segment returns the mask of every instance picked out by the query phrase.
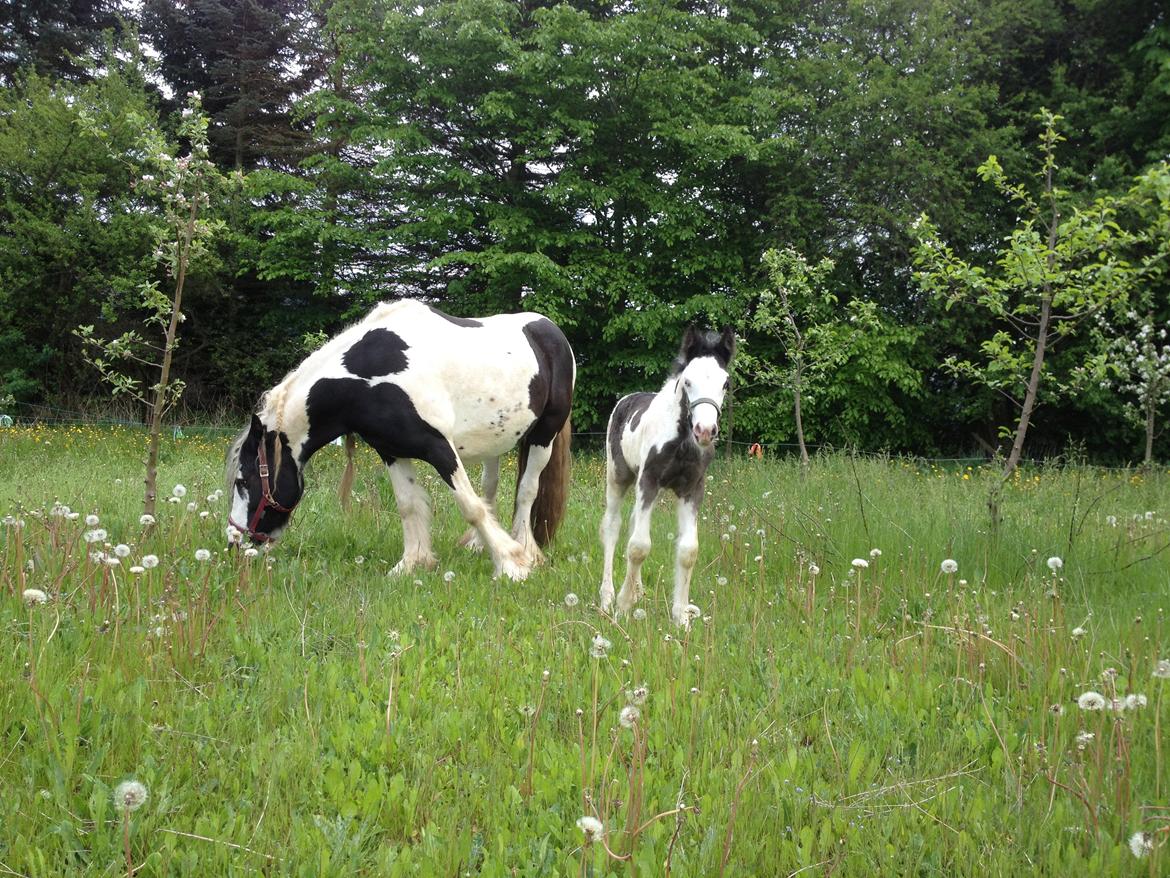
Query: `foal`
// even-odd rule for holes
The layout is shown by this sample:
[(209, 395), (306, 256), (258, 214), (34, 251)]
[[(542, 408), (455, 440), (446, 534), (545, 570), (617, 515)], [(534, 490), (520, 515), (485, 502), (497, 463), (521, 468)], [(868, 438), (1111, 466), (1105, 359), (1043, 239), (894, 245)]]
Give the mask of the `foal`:
[(632, 513), (625, 580), (617, 598), (617, 612), (628, 613), (642, 592), (641, 567), (650, 550), (650, 516), (661, 489), (668, 488), (679, 497), (675, 573), (671, 616), (678, 626), (689, 625), (689, 586), (698, 551), (697, 530), (698, 511), (704, 492), (706, 471), (714, 455), (714, 442), (718, 434), (718, 420), (728, 384), (728, 368), (736, 347), (733, 330), (703, 331), (689, 327), (667, 380), (658, 393), (642, 392), (627, 395), (618, 402), (610, 418), (607, 433), (607, 484), (606, 509), (600, 526), (605, 558), (599, 598), (603, 612), (611, 612), (615, 598), (612, 573), (614, 554), (621, 527), (620, 503), (630, 487), (636, 483), (636, 498)]

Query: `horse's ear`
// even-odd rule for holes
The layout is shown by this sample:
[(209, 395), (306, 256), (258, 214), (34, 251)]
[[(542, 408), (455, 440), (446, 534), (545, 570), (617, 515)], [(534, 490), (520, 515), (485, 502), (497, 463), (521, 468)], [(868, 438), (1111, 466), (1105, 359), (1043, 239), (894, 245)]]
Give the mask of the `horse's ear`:
[(729, 364), (734, 355), (736, 348), (736, 339), (733, 327), (728, 325), (721, 328), (720, 341), (720, 355), (726, 364)]
[(702, 339), (702, 332), (693, 324), (689, 324), (684, 333), (679, 353), (679, 358), (685, 362), (691, 360), (701, 345)]
[(253, 413), (246, 441), (250, 444), (259, 442), (263, 437), (265, 433), (265, 429), (262, 422), (256, 414)]

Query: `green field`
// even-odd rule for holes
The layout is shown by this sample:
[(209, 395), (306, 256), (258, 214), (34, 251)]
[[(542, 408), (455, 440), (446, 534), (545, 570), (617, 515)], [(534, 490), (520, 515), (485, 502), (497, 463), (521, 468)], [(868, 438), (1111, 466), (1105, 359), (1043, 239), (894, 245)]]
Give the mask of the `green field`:
[[(489, 560), (454, 547), (463, 524), (431, 476), (439, 569), (399, 580), (386, 576), (402, 547), (390, 486), (367, 448), (359, 456), (358, 502), (344, 514), (336, 497), (342, 450), (329, 446), (312, 462), (307, 493), (284, 540), (271, 554), (249, 559), (223, 551), (226, 501), (206, 499), (221, 485), (226, 433), (166, 442), (159, 487), (187, 486), (183, 502), (162, 504), (156, 529), (139, 525), (142, 434), (117, 428), (0, 429), (0, 598), (4, 631), (0, 694), (0, 875), (510, 875), (1162, 875), (1170, 868), (1170, 740), (1158, 745), (1170, 722), (1170, 682), (1153, 674), (1170, 653), (1170, 473), (1030, 468), (1006, 492), (1000, 528), (988, 533), (989, 472), (837, 455), (815, 459), (807, 474), (791, 461), (720, 460), (712, 469), (692, 599), (704, 613), (688, 632), (669, 625), (671, 501), (656, 515), (643, 618), (607, 619), (597, 612), (604, 461), (578, 455), (567, 522), (543, 566), (524, 583), (492, 582)], [(114, 808), (113, 788), (130, 778), (146, 785), (148, 800), (134, 812)], [(1091, 690), (1132, 705), (1126, 710), (1082, 710), (1076, 699)], [(649, 690), (630, 728), (618, 719), (640, 685)], [(120, 544), (130, 551), (115, 568), (89, 557)], [(599, 819), (604, 835), (588, 845), (578, 818)], [(596, 634), (613, 642), (603, 658), (589, 654)], [(148, 552), (161, 560), (153, 570), (129, 571)], [(1140, 858), (1130, 848), (1139, 831), (1153, 844)], [(25, 588), (44, 590), (47, 603), (26, 604)], [(83, 541), (100, 526), (110, 547)], [(80, 518), (51, 514), (54, 503), (67, 504)]]

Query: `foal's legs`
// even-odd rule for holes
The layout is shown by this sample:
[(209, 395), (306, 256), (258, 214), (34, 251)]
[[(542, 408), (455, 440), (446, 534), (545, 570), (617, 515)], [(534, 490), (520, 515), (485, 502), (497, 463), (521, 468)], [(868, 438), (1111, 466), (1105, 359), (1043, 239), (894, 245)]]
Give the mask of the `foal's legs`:
[(642, 593), (641, 567), (651, 548), (650, 526), (653, 509), (660, 491), (656, 485), (652, 487), (639, 478), (631, 520), (631, 531), (627, 546), (627, 567), (623, 586), (617, 596), (617, 607), (619, 612), (625, 613), (630, 611)]
[(430, 501), (426, 490), (418, 483), (413, 462), (409, 460), (399, 460), (387, 466), (403, 526), (403, 556), (391, 571), (392, 575), (408, 573), (418, 565), (432, 570), (438, 562), (431, 549), (430, 532)]
[[(498, 457), (484, 459), (481, 488), (482, 496), (492, 514), (498, 516), (496, 504), (500, 467), (500, 462)], [(470, 526), (457, 543), (479, 553), (484, 547), (477, 530)]]
[(687, 611), (689, 603), (689, 591), (693, 569), (696, 563), (698, 552), (697, 525), (698, 515), (698, 502), (690, 499), (679, 498), (677, 514), (677, 535), (674, 589), (672, 603), (672, 620), (679, 626), (689, 626), (690, 620)]
[(607, 613), (611, 611), (614, 599), (613, 572), (613, 563), (616, 546), (621, 530), (621, 503), (630, 485), (618, 482), (613, 475), (612, 462), (607, 468), (606, 505), (600, 528), (603, 545), (603, 575), (600, 591), (600, 610)]

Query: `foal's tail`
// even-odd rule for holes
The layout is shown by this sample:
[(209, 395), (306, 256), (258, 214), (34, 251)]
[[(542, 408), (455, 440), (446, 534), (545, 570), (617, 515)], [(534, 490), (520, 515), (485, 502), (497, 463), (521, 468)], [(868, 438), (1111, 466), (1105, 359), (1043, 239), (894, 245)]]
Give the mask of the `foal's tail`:
[(567, 418), (563, 426), (553, 441), (551, 456), (540, 476), (537, 496), (532, 507), (530, 522), (537, 544), (542, 548), (551, 543), (563, 518), (567, 504), (571, 464), (571, 419)]
[(356, 442), (353, 433), (347, 433), (345, 439), (346, 465), (339, 488), (339, 498), (342, 509), (348, 511), (350, 504), (351, 491), (355, 476), (355, 464), (354, 459)]

